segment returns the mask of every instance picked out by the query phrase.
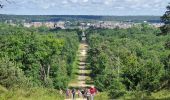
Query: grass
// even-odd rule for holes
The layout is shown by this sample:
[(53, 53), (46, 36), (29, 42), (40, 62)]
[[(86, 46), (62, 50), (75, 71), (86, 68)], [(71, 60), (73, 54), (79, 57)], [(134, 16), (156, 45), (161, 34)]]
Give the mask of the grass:
[[(80, 58), (82, 56), (78, 56), (81, 54), (79, 50), (80, 50), (81, 47), (80, 46), (77, 52), (77, 54), (75, 60), (73, 64), (73, 73), (69, 83), (77, 83), (79, 74), (81, 74), (81, 72), (79, 72), (79, 68), (80, 70), (79, 66)], [(88, 74), (92, 73), (91, 72), (91, 70), (84, 70), (83, 73)], [(85, 59), (84, 57), (83, 59)]]
[(109, 100), (109, 98), (107, 92), (100, 92), (102, 93), (98, 93), (95, 97), (95, 100)]
[[(153, 92), (149, 94), (145, 92), (140, 91), (136, 92), (137, 91), (132, 91), (126, 92), (128, 93), (123, 96), (118, 98), (114, 98), (114, 99), (115, 100), (170, 100), (170, 90), (160, 90), (162, 91), (154, 92)], [(113, 99), (109, 99), (108, 93), (106, 92), (101, 92), (99, 93), (95, 96), (95, 100), (113, 100)]]
[(157, 99), (166, 100), (170, 100), (170, 90), (161, 90), (161, 91), (154, 93), (153, 92), (151, 96), (153, 97), (151, 98)]
[(139, 91), (140, 92), (132, 91), (126, 93), (128, 94), (126, 94), (122, 97), (118, 98), (120, 99), (123, 100), (121, 99), (126, 100), (130, 100), (128, 99), (133, 100), (170, 100), (170, 90), (161, 90), (161, 91), (149, 93), (149, 94), (145, 92)]
[(58, 91), (54, 89), (40, 88), (29, 88), (25, 89), (17, 88), (8, 90), (5, 88), (1, 86), (0, 87), (0, 100), (64, 100), (64, 96), (60, 95)]

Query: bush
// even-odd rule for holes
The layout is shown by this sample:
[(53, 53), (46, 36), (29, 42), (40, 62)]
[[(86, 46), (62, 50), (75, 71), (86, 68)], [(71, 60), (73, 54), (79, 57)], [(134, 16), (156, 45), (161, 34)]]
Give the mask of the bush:
[(25, 76), (24, 76), (22, 71), (18, 68), (14, 62), (8, 60), (10, 59), (6, 58), (5, 59), (1, 59), (0, 62), (0, 85), (1, 85), (8, 88), (15, 86), (21, 86), (25, 81), (26, 83), (26, 79)]
[(98, 93), (95, 97), (95, 100), (109, 100), (109, 97), (107, 92), (100, 92), (102, 93)]
[(59, 92), (53, 89), (41, 88), (24, 88), (26, 89), (20, 88), (13, 88), (9, 90), (7, 90), (5, 89), (5, 92), (3, 87), (2, 89), (0, 86), (0, 91), (3, 91), (3, 92), (0, 92), (0, 100), (63, 100), (64, 98), (64, 96), (60, 95)]
[(126, 92), (125, 86), (118, 80), (115, 80), (111, 87), (109, 87), (109, 96), (112, 98), (117, 98), (124, 95)]

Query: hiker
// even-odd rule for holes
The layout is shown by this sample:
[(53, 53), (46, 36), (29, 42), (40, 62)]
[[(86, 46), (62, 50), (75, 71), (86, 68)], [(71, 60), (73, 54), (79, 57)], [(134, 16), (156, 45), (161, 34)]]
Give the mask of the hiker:
[(90, 98), (91, 96), (90, 89), (87, 89), (86, 94), (86, 96), (87, 100), (92, 100)]
[(67, 87), (65, 94), (66, 92), (66, 98), (68, 99), (70, 95), (70, 91)]
[(88, 91), (87, 87), (84, 91), (84, 96), (86, 99)]
[(82, 97), (85, 98), (85, 89), (82, 88), (81, 91)]
[(91, 96), (91, 100), (94, 100), (94, 96), (96, 95), (97, 91), (95, 87), (93, 86), (91, 86), (90, 90)]
[(78, 89), (77, 94), (78, 92), (78, 97), (79, 99), (82, 95), (81, 91)]
[(76, 89), (75, 91), (74, 87), (71, 92), (72, 92), (72, 96), (73, 100), (75, 100)]

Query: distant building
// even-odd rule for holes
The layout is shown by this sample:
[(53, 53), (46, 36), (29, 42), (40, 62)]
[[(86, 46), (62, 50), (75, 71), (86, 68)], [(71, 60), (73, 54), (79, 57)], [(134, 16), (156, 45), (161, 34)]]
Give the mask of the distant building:
[(53, 22), (46, 22), (44, 23), (43, 24), (43, 25), (49, 28), (55, 28), (55, 23)]
[(129, 22), (120, 22), (106, 21), (101, 21), (91, 24), (92, 27), (98, 28), (102, 28), (113, 29), (119, 27), (120, 28), (124, 28), (124, 29), (132, 27), (134, 24), (135, 23)]
[(147, 23), (149, 21), (144, 21), (142, 22)]
[(65, 22), (63, 21), (58, 21), (60, 22), (55, 23), (54, 27), (57, 28), (65, 29)]
[(24, 23), (23, 26), (28, 28), (32, 26), (30, 23)]
[(31, 22), (32, 25), (31, 26), (38, 28), (36, 27), (40, 27), (44, 24), (41, 22)]
[(163, 23), (150, 23), (150, 25), (155, 27), (159, 28), (165, 24)]
[(32, 27), (36, 27), (37, 28), (38, 27), (45, 26), (49, 28), (58, 28), (65, 29), (65, 22), (59, 21), (61, 22), (38, 22), (24, 23), (23, 26), (25, 27), (29, 27), (27, 28)]

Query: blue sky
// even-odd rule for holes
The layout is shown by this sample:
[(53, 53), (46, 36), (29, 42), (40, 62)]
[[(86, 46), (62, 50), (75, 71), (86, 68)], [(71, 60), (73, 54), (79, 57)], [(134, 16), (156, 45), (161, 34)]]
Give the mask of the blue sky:
[(165, 8), (170, 1), (168, 0), (7, 0), (9, 1), (8, 3), (4, 0), (0, 0), (5, 5), (3, 9), (0, 9), (0, 14), (9, 14), (28, 15), (162, 15), (166, 10), (166, 8)]

